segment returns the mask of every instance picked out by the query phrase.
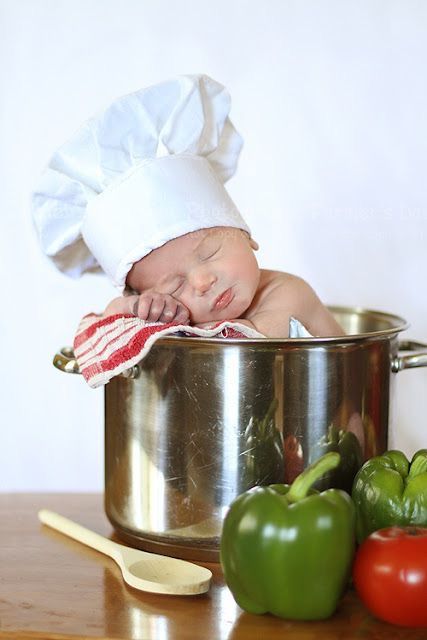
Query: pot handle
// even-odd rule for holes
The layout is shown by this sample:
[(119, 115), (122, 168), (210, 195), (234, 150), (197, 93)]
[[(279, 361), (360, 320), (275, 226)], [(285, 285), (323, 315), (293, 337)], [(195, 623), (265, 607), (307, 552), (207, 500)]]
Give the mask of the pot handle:
[(69, 373), (80, 374), (79, 366), (74, 355), (73, 347), (63, 347), (60, 351), (56, 353), (53, 359), (53, 365), (57, 368), (64, 372)]
[(427, 344), (415, 341), (408, 340), (399, 342), (399, 351), (414, 351), (416, 352), (409, 355), (397, 355), (392, 362), (392, 372), (398, 372), (404, 369), (427, 366), (427, 351), (420, 351), (420, 349), (427, 349)]
[[(56, 353), (53, 359), (53, 365), (60, 370), (67, 373), (79, 374), (80, 372), (79, 366), (75, 357), (74, 352), (72, 347), (63, 347), (60, 351)], [(139, 377), (140, 372), (140, 368), (137, 364), (123, 371), (120, 375), (123, 377), (133, 379)]]

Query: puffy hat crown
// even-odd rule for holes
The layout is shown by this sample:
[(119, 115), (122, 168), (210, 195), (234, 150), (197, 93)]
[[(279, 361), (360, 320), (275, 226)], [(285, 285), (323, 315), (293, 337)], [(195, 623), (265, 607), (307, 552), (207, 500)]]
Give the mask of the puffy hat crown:
[(54, 153), (33, 194), (32, 203), (34, 221), (44, 252), (52, 258), (57, 267), (72, 277), (79, 277), (83, 272), (101, 267), (118, 287), (123, 287), (132, 264), (169, 240), (197, 229), (219, 226), (231, 226), (250, 231), (222, 184), (235, 173), (242, 140), (229, 119), (230, 96), (223, 86), (205, 75), (190, 75), (179, 77), (119, 98), (106, 109), (86, 122), (71, 139)]

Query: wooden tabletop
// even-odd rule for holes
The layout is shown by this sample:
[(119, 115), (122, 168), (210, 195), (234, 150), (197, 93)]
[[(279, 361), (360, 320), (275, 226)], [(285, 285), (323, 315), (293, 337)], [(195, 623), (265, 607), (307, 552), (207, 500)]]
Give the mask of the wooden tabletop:
[(193, 639), (218, 640), (291, 638), (297, 640), (369, 639), (376, 640), (427, 640), (427, 629), (404, 629), (383, 623), (372, 618), (351, 590), (346, 594), (333, 617), (323, 622), (291, 622), (268, 615), (258, 616), (243, 612), (235, 603), (230, 592), (224, 583), (219, 565), (207, 564), (214, 576), (210, 592), (199, 596), (170, 596), (150, 594), (137, 591), (124, 584), (118, 567), (107, 557), (40, 524), (36, 516), (39, 509), (46, 508), (56, 511), (102, 534), (117, 540), (103, 512), (102, 495), (38, 494), (0, 494), (0, 639), (28, 639), (61, 640), (72, 638), (86, 639), (179, 640)]

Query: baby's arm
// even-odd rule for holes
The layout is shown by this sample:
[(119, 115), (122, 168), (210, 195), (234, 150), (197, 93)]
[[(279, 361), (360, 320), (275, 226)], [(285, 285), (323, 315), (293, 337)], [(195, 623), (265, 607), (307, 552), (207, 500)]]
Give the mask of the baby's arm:
[(149, 322), (173, 322), (179, 324), (187, 324), (189, 320), (189, 311), (183, 304), (170, 295), (159, 293), (153, 290), (147, 290), (139, 294), (121, 296), (112, 300), (107, 306), (103, 314), (104, 317), (117, 314), (131, 314)]
[(140, 297), (136, 295), (124, 295), (114, 299), (108, 304), (103, 313), (104, 318), (105, 317), (118, 314), (134, 314), (134, 307), (137, 300)]

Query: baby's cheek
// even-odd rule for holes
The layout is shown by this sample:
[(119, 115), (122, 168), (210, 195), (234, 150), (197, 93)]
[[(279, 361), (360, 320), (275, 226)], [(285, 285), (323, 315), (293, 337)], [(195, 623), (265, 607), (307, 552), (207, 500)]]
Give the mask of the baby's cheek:
[(244, 317), (244, 313), (246, 312), (252, 302), (252, 298), (248, 297), (238, 299), (231, 304), (228, 310), (229, 311), (228, 316), (235, 318)]
[(178, 300), (179, 304), (180, 303), (187, 309), (190, 315), (191, 322), (197, 322), (196, 318), (200, 317), (200, 305), (190, 296), (182, 295), (183, 294), (174, 297)]
[(219, 313), (214, 313), (205, 307), (207, 306), (202, 307), (201, 305), (194, 304), (190, 309), (189, 307), (191, 321), (194, 323), (201, 323), (214, 321), (223, 318)]

